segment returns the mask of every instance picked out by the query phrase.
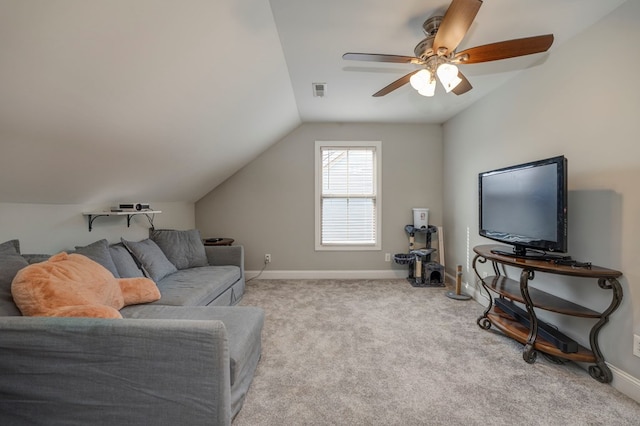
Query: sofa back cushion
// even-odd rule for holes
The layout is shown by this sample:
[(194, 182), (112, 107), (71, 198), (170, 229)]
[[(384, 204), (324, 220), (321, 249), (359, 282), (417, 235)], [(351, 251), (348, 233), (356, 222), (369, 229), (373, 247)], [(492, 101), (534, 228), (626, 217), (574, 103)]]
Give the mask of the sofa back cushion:
[(14, 302), (11, 291), (11, 286), (13, 279), (18, 271), (24, 267), (28, 266), (28, 262), (20, 255), (19, 240), (11, 240), (4, 243), (0, 244), (0, 316), (20, 316), (21, 312)]
[(163, 252), (154, 241), (147, 239), (137, 242), (129, 241), (121, 239), (122, 243), (131, 253), (141, 265), (146, 276), (157, 283), (164, 277), (177, 271), (176, 267), (169, 261)]
[(112, 259), (121, 278), (131, 278), (144, 277), (141, 267), (137, 261), (122, 243), (117, 243), (110, 246), (109, 249)]
[(208, 266), (208, 262), (204, 246), (199, 231), (195, 229), (189, 230), (177, 230), (161, 229), (163, 230), (150, 229), (150, 239), (156, 243), (164, 253), (170, 262), (175, 265), (178, 270), (186, 269), (196, 267)]
[(31, 264), (43, 262), (48, 260), (51, 256), (50, 254), (22, 254), (22, 255), (29, 264)]
[(83, 255), (100, 264), (112, 273), (115, 278), (121, 278), (112, 257), (109, 247), (109, 243), (105, 238), (86, 246), (75, 246), (75, 252)]

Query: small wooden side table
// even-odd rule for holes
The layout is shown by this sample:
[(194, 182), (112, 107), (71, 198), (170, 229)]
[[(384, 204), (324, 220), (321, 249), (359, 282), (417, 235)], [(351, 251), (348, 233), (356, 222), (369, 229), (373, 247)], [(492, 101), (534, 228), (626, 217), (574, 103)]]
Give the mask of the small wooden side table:
[(207, 246), (230, 246), (234, 243), (234, 239), (228, 238), (208, 238), (203, 240), (204, 245)]

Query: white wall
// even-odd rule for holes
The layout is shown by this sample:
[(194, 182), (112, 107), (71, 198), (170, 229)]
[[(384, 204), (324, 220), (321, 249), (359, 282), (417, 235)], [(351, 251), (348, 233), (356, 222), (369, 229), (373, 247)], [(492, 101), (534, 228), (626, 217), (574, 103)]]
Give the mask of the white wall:
[[(196, 203), (196, 223), (203, 235), (235, 238), (237, 244), (245, 245), (246, 269), (250, 271), (262, 269), (264, 253), (272, 254), (272, 261), (267, 271), (342, 271), (397, 270), (400, 276), (406, 276), (406, 269), (384, 261), (384, 253), (405, 253), (408, 249), (408, 238), (403, 226), (413, 221), (412, 207), (426, 207), (430, 209), (430, 224), (442, 224), (442, 128), (438, 125), (393, 124), (318, 124), (308, 123), (301, 126), (284, 138), (231, 178)], [(314, 145), (316, 140), (378, 140), (382, 142), (382, 251), (354, 252), (316, 252), (314, 248)]]
[[(569, 251), (574, 258), (622, 271), (623, 303), (600, 333), (600, 346), (607, 362), (636, 378), (640, 378), (640, 359), (632, 355), (633, 332), (640, 334), (640, 244), (640, 190), (640, 150), (638, 138), (640, 131), (640, 82), (634, 75), (640, 64), (640, 49), (636, 46), (640, 36), (640, 0), (630, 0), (582, 34), (560, 46), (553, 46), (546, 62), (521, 74), (498, 91), (473, 106), (444, 125), (445, 221), (448, 264), (464, 264), (466, 282), (474, 281), (469, 266), (474, 245), (492, 243), (478, 236), (477, 199), (477, 174), (481, 171), (562, 154), (567, 156), (569, 163)], [(534, 282), (548, 291), (570, 298), (593, 308), (604, 309), (610, 300), (611, 292), (599, 289), (595, 281), (571, 280), (538, 274)], [(548, 314), (548, 319), (569, 329), (569, 333), (587, 345), (590, 324)], [(621, 68), (622, 72), (611, 72), (610, 64)]]
[[(22, 253), (47, 253), (51, 254), (64, 250), (72, 250), (77, 245), (86, 245), (105, 237), (111, 244), (120, 241), (120, 237), (135, 241), (148, 237), (149, 222), (142, 216), (135, 216), (131, 221), (131, 225), (128, 229), (126, 217), (102, 217), (95, 220), (93, 230), (89, 233), (87, 218), (81, 214), (87, 211), (101, 211), (110, 206), (70, 204), (60, 205), (39, 204), (0, 203), (0, 242), (19, 238)], [(192, 229), (195, 223), (194, 203), (150, 203), (153, 208), (163, 213), (155, 215), (154, 223), (155, 228)]]

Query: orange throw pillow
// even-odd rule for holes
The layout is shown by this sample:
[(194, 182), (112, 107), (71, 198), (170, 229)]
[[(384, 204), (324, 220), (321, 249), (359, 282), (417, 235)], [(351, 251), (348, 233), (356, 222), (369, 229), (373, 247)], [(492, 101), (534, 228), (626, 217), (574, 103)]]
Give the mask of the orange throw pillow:
[(52, 316), (122, 318), (119, 309), (128, 305), (152, 302), (160, 299), (160, 293), (155, 283), (147, 278), (116, 278), (103, 266), (83, 255), (62, 253), (50, 257), (47, 261), (30, 265), (20, 270), (16, 275), (12, 283), (12, 296), (16, 304), (24, 316)]

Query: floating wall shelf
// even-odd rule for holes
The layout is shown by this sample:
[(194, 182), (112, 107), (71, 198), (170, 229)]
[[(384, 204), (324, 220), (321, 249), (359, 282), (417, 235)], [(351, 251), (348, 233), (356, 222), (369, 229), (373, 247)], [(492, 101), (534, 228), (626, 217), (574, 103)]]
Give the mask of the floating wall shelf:
[(83, 212), (82, 214), (88, 217), (88, 229), (90, 233), (92, 231), (93, 223), (97, 217), (114, 216), (127, 216), (127, 227), (130, 227), (131, 217), (138, 215), (145, 215), (149, 221), (149, 222), (153, 228), (153, 223), (154, 215), (163, 212), (156, 210), (144, 210), (140, 211), (111, 211), (89, 212)]

